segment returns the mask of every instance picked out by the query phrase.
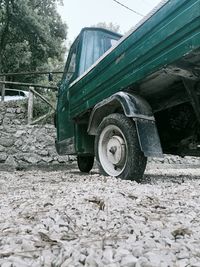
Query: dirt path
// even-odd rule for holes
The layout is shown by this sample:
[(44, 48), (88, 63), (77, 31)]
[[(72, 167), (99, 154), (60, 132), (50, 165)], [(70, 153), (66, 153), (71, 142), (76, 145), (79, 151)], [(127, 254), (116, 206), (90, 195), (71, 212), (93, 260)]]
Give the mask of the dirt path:
[(105, 266), (114, 267), (122, 266), (133, 267), (146, 266), (150, 267), (163, 266), (200, 266), (200, 199), (199, 195), (200, 189), (200, 168), (191, 168), (183, 169), (176, 166), (162, 168), (156, 165), (149, 167), (145, 175), (145, 182), (139, 185), (135, 182), (118, 180), (110, 177), (106, 178), (93, 171), (90, 175), (82, 175), (76, 170), (49, 172), (36, 171), (16, 172), (0, 172), (0, 266), (6, 267), (11, 266), (65, 266), (69, 267), (80, 266)]

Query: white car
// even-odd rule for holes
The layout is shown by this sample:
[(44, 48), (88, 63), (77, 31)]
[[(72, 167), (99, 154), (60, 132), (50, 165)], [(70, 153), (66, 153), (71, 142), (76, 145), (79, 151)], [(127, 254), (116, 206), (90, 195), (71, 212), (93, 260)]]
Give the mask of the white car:
[[(29, 93), (30, 92), (16, 89), (7, 89), (6, 88), (5, 93), (4, 101), (12, 101), (21, 100), (25, 99), (29, 97)], [(0, 99), (1, 101), (1, 97), (0, 95)]]

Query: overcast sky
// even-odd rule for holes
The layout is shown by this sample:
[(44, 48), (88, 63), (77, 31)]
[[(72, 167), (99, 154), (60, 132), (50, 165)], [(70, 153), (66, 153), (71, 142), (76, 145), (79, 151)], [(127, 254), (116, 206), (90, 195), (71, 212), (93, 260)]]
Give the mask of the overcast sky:
[[(64, 7), (58, 7), (59, 12), (64, 20), (67, 24), (69, 28), (68, 31), (68, 40), (73, 41), (83, 27), (89, 26), (102, 22), (110, 23), (111, 22), (120, 26), (120, 31), (122, 34), (126, 32), (138, 22), (142, 17), (126, 9), (118, 4), (112, 0), (63, 0), (64, 4)], [(161, 1), (159, 0), (117, 0), (132, 9), (144, 15), (145, 15)]]

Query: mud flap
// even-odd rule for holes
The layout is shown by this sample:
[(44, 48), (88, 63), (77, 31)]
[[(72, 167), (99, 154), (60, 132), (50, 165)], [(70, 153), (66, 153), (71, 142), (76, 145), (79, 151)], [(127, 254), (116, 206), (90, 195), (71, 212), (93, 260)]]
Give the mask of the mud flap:
[(134, 120), (136, 125), (139, 141), (141, 149), (146, 157), (156, 157), (163, 158), (163, 154), (161, 145), (160, 140), (155, 122), (156, 121), (151, 120), (141, 119), (136, 119)]

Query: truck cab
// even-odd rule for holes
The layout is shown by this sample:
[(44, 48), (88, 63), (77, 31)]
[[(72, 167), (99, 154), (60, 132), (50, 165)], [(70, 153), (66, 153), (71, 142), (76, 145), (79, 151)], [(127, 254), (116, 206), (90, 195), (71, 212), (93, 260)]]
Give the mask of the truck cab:
[(81, 120), (75, 123), (75, 122), (70, 116), (70, 111), (69, 90), (70, 84), (83, 75), (87, 74), (92, 66), (97, 63), (99, 58), (107, 51), (116, 44), (118, 40), (122, 37), (120, 34), (101, 28), (83, 28), (78, 36), (75, 40), (70, 49), (64, 70), (64, 72), (59, 87), (58, 98), (55, 122), (57, 130), (56, 148), (58, 153), (61, 155), (78, 155), (78, 160), (79, 168), (84, 171), (88, 171), (93, 164), (94, 156), (94, 137), (87, 135), (87, 127), (88, 119), (87, 115)]

